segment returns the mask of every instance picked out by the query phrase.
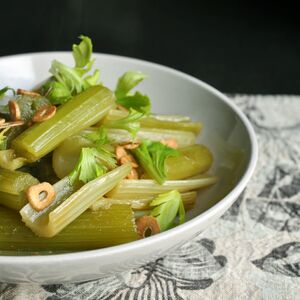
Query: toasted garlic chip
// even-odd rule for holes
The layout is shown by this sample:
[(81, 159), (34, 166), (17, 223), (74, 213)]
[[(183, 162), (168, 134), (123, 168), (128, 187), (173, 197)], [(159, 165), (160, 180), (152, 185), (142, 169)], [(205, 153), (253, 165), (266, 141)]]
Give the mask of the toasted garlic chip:
[(138, 171), (137, 173), (136, 169), (133, 168), (130, 172), (126, 177), (126, 179), (138, 179)]
[(37, 110), (32, 119), (33, 122), (37, 122), (37, 123), (45, 121), (50, 119), (55, 115), (56, 111), (56, 106), (51, 105), (47, 105), (42, 107), (38, 110)]
[(144, 238), (148, 236), (151, 236), (155, 234), (160, 233), (160, 228), (156, 218), (155, 218), (151, 216), (143, 216), (139, 218), (138, 218), (136, 222), (137, 227), (137, 231), (138, 235), (142, 238)]
[(121, 105), (122, 104), (117, 104), (116, 108), (122, 111), (127, 112), (128, 112), (128, 109)]
[(22, 89), (17, 89), (17, 94), (20, 95), (25, 95), (33, 97), (37, 97), (41, 96), (40, 94), (35, 92)]
[[(35, 185), (34, 185), (28, 188), (26, 194), (27, 198), (33, 209), (37, 211), (41, 211), (47, 207), (52, 203), (54, 199), (56, 194), (54, 189), (52, 185), (47, 182), (45, 182)], [(43, 196), (44, 193), (45, 195), (44, 199), (40, 199), (40, 196)]]
[(120, 161), (121, 165), (122, 165), (126, 163), (130, 162), (130, 163), (133, 169), (134, 168), (138, 168), (139, 166), (133, 157), (134, 156), (128, 155), (124, 155), (126, 156), (121, 157)]
[(128, 150), (132, 150), (138, 148), (140, 144), (138, 143), (129, 143), (131, 144), (127, 144), (123, 145), (124, 148)]
[(176, 139), (171, 138), (169, 139), (165, 139), (160, 141), (160, 143), (161, 143), (171, 148), (176, 149), (178, 148), (178, 143)]
[(8, 104), (9, 108), (10, 114), (12, 121), (17, 121), (21, 120), (21, 113), (20, 108), (17, 102), (13, 100), (10, 100)]
[(119, 160), (123, 157), (127, 155), (127, 153), (125, 149), (121, 146), (117, 146), (115, 150), (117, 160)]

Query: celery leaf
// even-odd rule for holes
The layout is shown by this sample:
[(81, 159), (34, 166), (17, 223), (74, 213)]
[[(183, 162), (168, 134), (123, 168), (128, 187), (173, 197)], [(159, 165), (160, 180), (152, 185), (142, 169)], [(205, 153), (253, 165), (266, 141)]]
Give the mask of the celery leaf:
[(156, 218), (159, 224), (161, 231), (164, 231), (174, 226), (176, 218), (179, 214), (179, 224), (184, 223), (185, 219), (185, 212), (181, 196), (177, 190), (173, 190), (159, 195), (149, 204), (153, 208), (150, 215)]
[(112, 168), (116, 166), (116, 163), (110, 152), (103, 149), (91, 148), (82, 148), (80, 156), (78, 161), (74, 169), (70, 175), (71, 182), (73, 182), (77, 179), (85, 183), (86, 183), (98, 177), (104, 175), (108, 170), (110, 166)]
[(130, 109), (129, 114), (125, 117), (121, 119), (108, 121), (104, 126), (108, 128), (114, 128), (127, 130), (129, 132), (134, 136), (136, 135), (140, 128), (140, 124), (139, 121), (143, 116), (144, 114), (133, 109)]
[(179, 151), (169, 147), (159, 142), (153, 142), (148, 140), (144, 140), (138, 148), (133, 150), (132, 151), (139, 163), (151, 178), (155, 179), (160, 185), (164, 182), (166, 177), (165, 170), (165, 161), (168, 157), (181, 155)]

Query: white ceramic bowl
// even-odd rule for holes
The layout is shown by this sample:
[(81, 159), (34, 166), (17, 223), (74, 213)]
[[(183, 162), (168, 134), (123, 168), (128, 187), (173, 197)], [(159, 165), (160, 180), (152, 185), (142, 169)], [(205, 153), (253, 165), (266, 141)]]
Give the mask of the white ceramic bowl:
[[(138, 88), (149, 96), (153, 102), (153, 112), (172, 114), (185, 114), (204, 123), (204, 128), (198, 142), (206, 144), (213, 152), (215, 159), (211, 172), (220, 176), (220, 181), (213, 187), (201, 192), (196, 206), (188, 215), (188, 221), (184, 224), (155, 236), (134, 242), (112, 247), (96, 250), (65, 254), (41, 256), (0, 256), (0, 282), (23, 282), (56, 283), (85, 281), (139, 266), (166, 254), (190, 240), (200, 232), (212, 225), (234, 202), (245, 187), (254, 169), (257, 159), (258, 148), (254, 132), (249, 122), (244, 115), (226, 96), (202, 81), (180, 72), (163, 66), (130, 58), (101, 54), (95, 54), (96, 61), (95, 66), (101, 69), (101, 81), (109, 87), (114, 88), (118, 77), (126, 71), (131, 70), (140, 70), (149, 76)], [(73, 65), (71, 53), (61, 52), (31, 54), (19, 55), (0, 58), (0, 87), (7, 85), (14, 87), (31, 88), (49, 76), (48, 70), (52, 60), (55, 59)]]

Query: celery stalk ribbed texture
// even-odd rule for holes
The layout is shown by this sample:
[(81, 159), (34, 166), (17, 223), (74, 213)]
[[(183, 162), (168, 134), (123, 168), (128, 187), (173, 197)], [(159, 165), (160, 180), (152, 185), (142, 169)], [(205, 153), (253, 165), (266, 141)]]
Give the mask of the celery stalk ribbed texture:
[(8, 255), (21, 253), (23, 255), (35, 253), (36, 255), (38, 251), (47, 251), (47, 254), (58, 251), (60, 252), (85, 250), (94, 249), (111, 246), (136, 240), (137, 236), (135, 226), (133, 213), (129, 205), (114, 205), (107, 209), (94, 212), (89, 210), (85, 212), (56, 236), (52, 238), (40, 238), (35, 235), (22, 223), (19, 215), (13, 211), (0, 206), (0, 252), (4, 252)]
[(26, 158), (30, 161), (35, 161), (47, 154), (57, 147), (64, 139), (98, 122), (108, 111), (112, 106), (114, 102), (114, 95), (110, 90), (102, 86), (94, 86), (75, 96), (66, 103), (59, 107), (55, 115), (49, 120), (36, 124), (22, 133), (12, 141), (12, 148), (16, 150), (17, 155)]

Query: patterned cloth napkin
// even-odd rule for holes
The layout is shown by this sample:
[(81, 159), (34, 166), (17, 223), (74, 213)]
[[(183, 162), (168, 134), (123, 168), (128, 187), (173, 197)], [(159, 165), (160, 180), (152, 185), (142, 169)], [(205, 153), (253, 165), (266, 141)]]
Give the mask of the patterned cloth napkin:
[(251, 96), (235, 95), (233, 99), (249, 118), (257, 132), (260, 149), (259, 161), (254, 175), (247, 188), (236, 202), (216, 224), (173, 253), (134, 270), (94, 281), (76, 284), (42, 286), (38, 285), (26, 285), (0, 284), (0, 299), (69, 299), (142, 299), (254, 299), (300, 299), (300, 97), (292, 96)]

